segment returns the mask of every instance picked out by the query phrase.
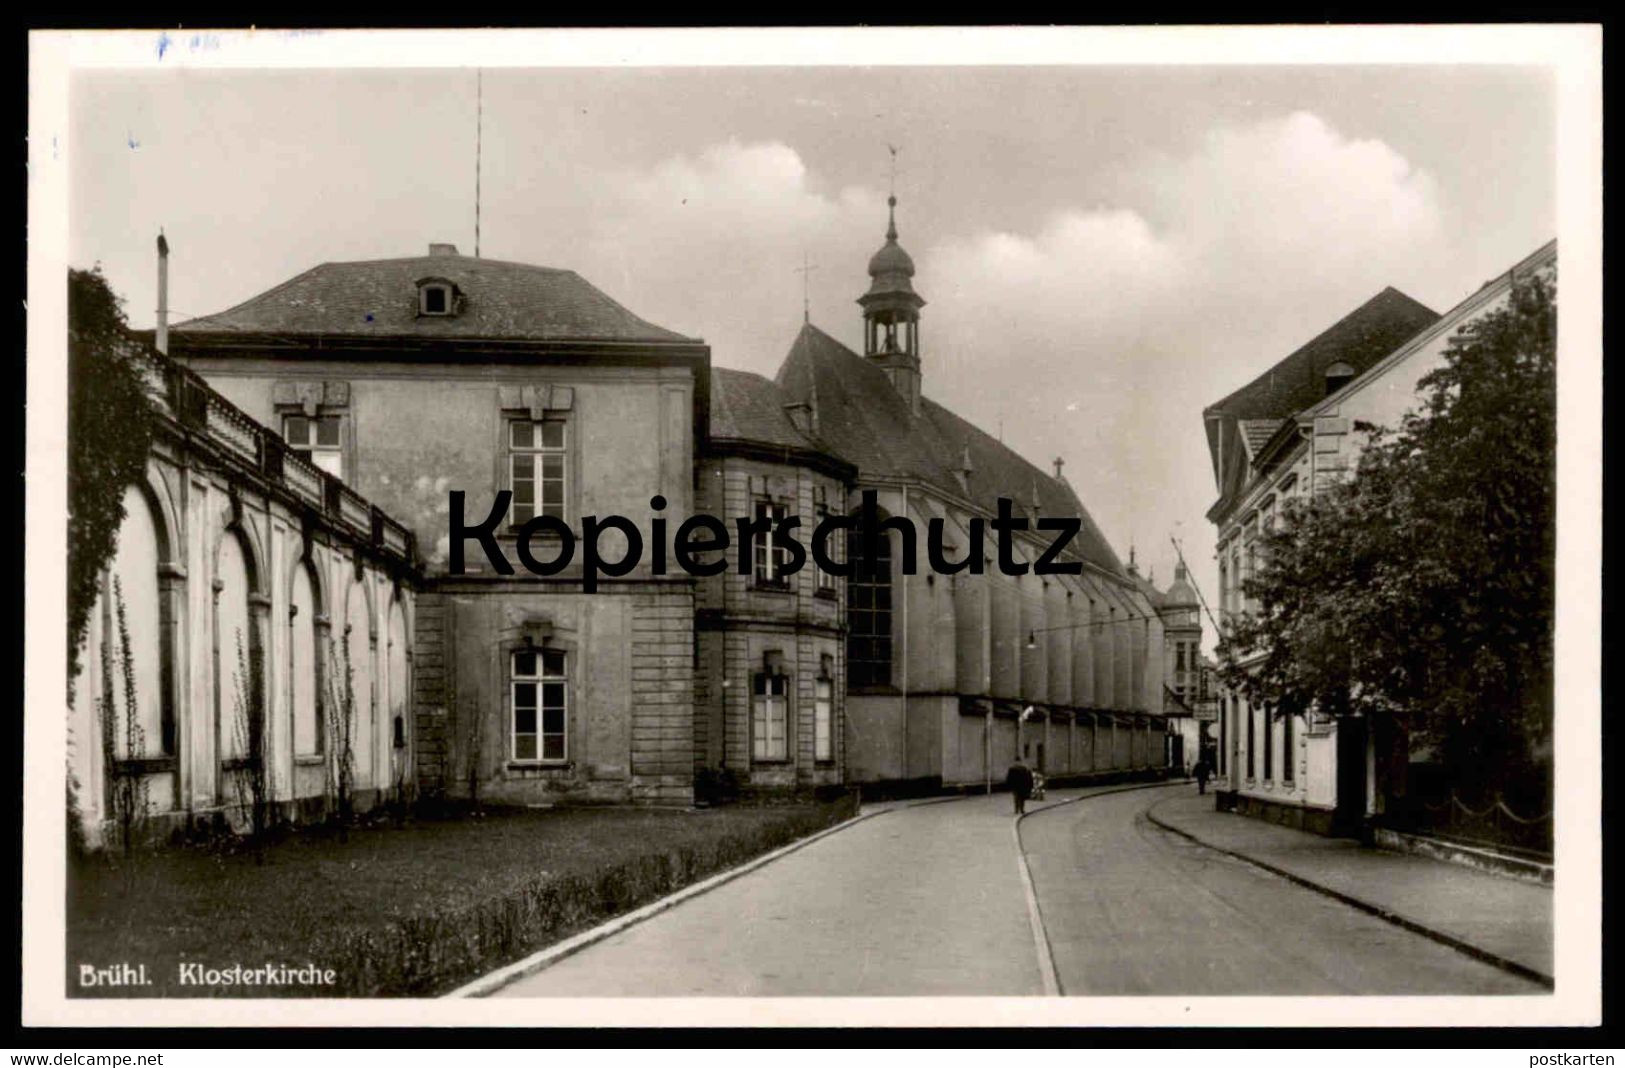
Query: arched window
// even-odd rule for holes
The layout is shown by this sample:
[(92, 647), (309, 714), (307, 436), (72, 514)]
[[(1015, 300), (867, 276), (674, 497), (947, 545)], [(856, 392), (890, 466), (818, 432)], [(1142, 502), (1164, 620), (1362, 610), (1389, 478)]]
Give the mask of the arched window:
[(219, 544), (216, 568), (215, 616), (216, 665), (217, 675), (216, 697), (222, 759), (232, 760), (249, 757), (252, 728), (260, 710), (254, 705), (259, 696), (254, 690), (260, 675), (255, 660), (259, 649), (250, 614), (249, 599), (253, 586), (248, 554), (238, 531), (228, 531)]
[(892, 682), (892, 599), (891, 543), (889, 535), (877, 538), (874, 560), (865, 559), (860, 530), (848, 529), (847, 558), (853, 571), (847, 582), (848, 627), (847, 652), (848, 685), (853, 688), (887, 686)]
[[(101, 598), (105, 663), (112, 671), (107, 681), (114, 707), (114, 754), (121, 759), (135, 759), (174, 754), (174, 726), (165, 695), (159, 569), (162, 553), (158, 520), (143, 491), (132, 485), (124, 492), (125, 519), (118, 532), (115, 555), (106, 577)], [(123, 665), (127, 651), (135, 706), (132, 718)]]
[(290, 658), (290, 694), (295, 756), (319, 755), (323, 750), (323, 727), (319, 701), (320, 692), (317, 623), (318, 606), (315, 581), (309, 562), (303, 562), (296, 566), (290, 596), (289, 642)]
[[(407, 747), (409, 734), (408, 711), (410, 706), (408, 698), (407, 639), (404, 615), (400, 598), (392, 599), (388, 615), (386, 661), (388, 676), (388, 695), (393, 749), (403, 750)], [(404, 774), (404, 766), (394, 769), (397, 775)], [(405, 753), (396, 754), (401, 761), (405, 761)]]

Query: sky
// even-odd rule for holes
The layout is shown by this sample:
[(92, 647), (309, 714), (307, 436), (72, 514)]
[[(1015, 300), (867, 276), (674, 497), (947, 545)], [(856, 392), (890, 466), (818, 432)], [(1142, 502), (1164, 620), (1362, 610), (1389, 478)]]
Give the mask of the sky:
[(1200, 413), (1389, 284), (1442, 313), (1556, 234), (1556, 102), (1550, 74), (1539, 67), (1443, 66), (700, 68), (486, 70), (78, 71), (70, 84), (70, 263), (101, 266), (137, 328), (155, 320), (155, 238), (161, 226), (171, 247), (171, 321), (221, 311), (324, 261), (422, 255), (433, 241), (475, 252), (476, 98), (481, 98), (479, 255), (573, 269), (643, 318), (708, 341), (714, 364), (773, 375), (801, 325), (805, 297), (813, 323), (858, 349), (866, 262), (885, 237), (887, 191), (895, 185), (899, 239), (918, 265), (924, 392), (1048, 470), (1054, 457), (1116, 550), (1167, 586), (1179, 538), (1202, 593), (1215, 600), (1214, 532), (1203, 516), (1216, 495)]

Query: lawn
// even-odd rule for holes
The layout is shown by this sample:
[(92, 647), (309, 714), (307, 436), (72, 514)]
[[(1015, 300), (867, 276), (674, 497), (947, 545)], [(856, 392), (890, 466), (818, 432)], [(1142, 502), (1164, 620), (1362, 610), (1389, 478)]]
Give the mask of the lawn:
[[(611, 807), (489, 810), (482, 816), (356, 828), (344, 842), (327, 833), (296, 834), (267, 848), (260, 864), (251, 853), (176, 848), (122, 859), (94, 858), (73, 865), (68, 883), (68, 996), (427, 996), (445, 991), (573, 933), (851, 815), (851, 799), (820, 804), (733, 806), (687, 811)], [(186, 985), (180, 977), (207, 969), (254, 968), (269, 965), (331, 967), (335, 985)], [(82, 965), (107, 967), (144, 964), (148, 986), (80, 986)]]

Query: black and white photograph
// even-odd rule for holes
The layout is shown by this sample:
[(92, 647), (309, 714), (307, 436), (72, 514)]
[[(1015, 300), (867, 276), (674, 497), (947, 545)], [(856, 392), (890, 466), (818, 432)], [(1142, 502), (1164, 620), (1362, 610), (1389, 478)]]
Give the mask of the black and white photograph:
[(1586, 1025), (1601, 1022), (1601, 29), (1537, 26), (625, 31), (143, 30), (33, 33), (29, 132), (23, 1021), (28, 1025), (543, 1024)]

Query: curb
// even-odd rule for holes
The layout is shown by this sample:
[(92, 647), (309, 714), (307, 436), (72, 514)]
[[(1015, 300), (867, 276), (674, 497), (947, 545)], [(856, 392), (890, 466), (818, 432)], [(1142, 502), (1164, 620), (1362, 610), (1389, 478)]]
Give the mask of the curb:
[(682, 903), (723, 885), (834, 833), (847, 829), (860, 822), (914, 805), (962, 799), (950, 797), (929, 799), (892, 808), (859, 813), (847, 819), (674, 892), (666, 896), (529, 955), (444, 994), (442, 998), (469, 998), (486, 997), (513, 983), (543, 970), (555, 963)]
[(1043, 808), (1020, 814), (1011, 822), (1019, 869), (1023, 883), (1045, 996), (1059, 996), (1065, 993), (1053, 959), (1053, 953), (1020, 835), (1020, 824), (1026, 818), (1082, 801), (1124, 792), (1177, 785), (1188, 785), (1189, 780), (1162, 780), (1155, 782), (1119, 786), (1060, 800)]
[(1554, 977), (1468, 942), (1458, 937), (1425, 925), (1388, 909), (1321, 884), (1282, 868), (1237, 851), (1213, 844), (1184, 829), (1158, 818), (1149, 808), (1145, 814), (1151, 823), (1163, 830), (1183, 837), (1203, 847), (1239, 860), (1373, 916), (1400, 928), (1410, 931), (1509, 973), (1556, 990)]

